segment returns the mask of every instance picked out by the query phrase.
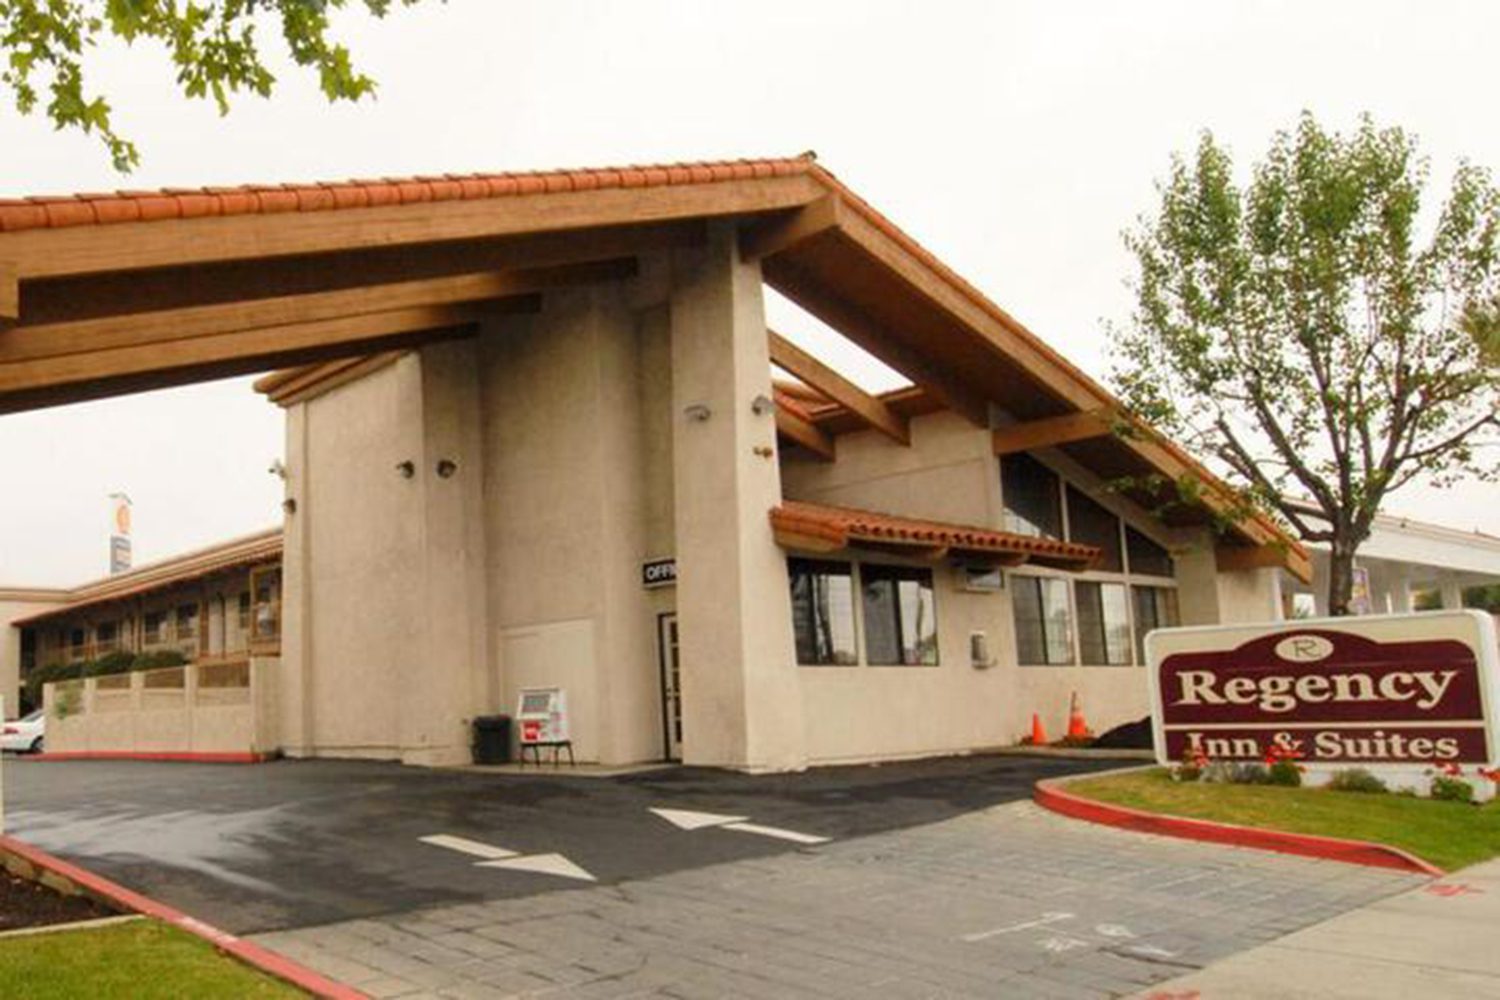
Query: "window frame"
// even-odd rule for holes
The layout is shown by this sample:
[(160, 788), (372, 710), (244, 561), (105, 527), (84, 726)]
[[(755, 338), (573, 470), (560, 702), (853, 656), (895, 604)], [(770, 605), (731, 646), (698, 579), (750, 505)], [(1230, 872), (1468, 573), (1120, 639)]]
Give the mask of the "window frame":
[[(863, 665), (862, 658), (859, 599), (860, 590), (856, 562), (849, 560), (806, 557), (788, 554), (787, 559), (789, 594), (793, 609), (794, 655), (798, 667), (821, 668), (856, 668)], [(792, 586), (793, 562), (819, 566), (841, 566), (847, 570), (850, 587), (850, 626), (854, 657), (851, 663), (842, 663), (832, 660), (825, 662), (803, 660), (796, 633), (795, 595)]]
[[(941, 641), (937, 596), (938, 588), (936, 568), (929, 565), (916, 565), (893, 562), (870, 562), (858, 561), (857, 591), (859, 611), (861, 645), (860, 654), (862, 666), (877, 668), (923, 668), (938, 667), (942, 666)], [(915, 662), (876, 662), (870, 658), (865, 591), (865, 570), (871, 566), (893, 571), (904, 571), (927, 574), (932, 610), (932, 649), (933, 659), (929, 662), (919, 660)], [(900, 587), (895, 589), (896, 606), (897, 644), (904, 651), (904, 644), (901, 640), (902, 616), (900, 605)]]
[[(1134, 591), (1141, 587), (1173, 591), (1175, 600), (1180, 592), (1169, 547), (1097, 497), (1088, 489), (1034, 454), (1021, 453), (1051, 472), (1056, 482), (1063, 540), (1074, 541), (1069, 496), (1071, 490), (1115, 518), (1121, 570), (1092, 570), (1076, 573), (1026, 566), (1006, 571), (1013, 645), (1018, 666), (1030, 668), (1063, 667), (1095, 667), (1116, 668), (1146, 665), (1142, 650), (1143, 636), (1139, 636)], [(1028, 663), (1021, 660), (1021, 644), (1015, 604), (1016, 581), (1036, 576), (1064, 580), (1068, 604), (1071, 659), (1068, 663)], [(1100, 664), (1085, 663), (1083, 653), (1083, 636), (1079, 613), (1078, 586), (1082, 584), (1114, 584), (1123, 586), (1130, 639), (1128, 663)], [(1133, 572), (1129, 550), (1130, 532), (1134, 532), (1150, 543), (1166, 550), (1174, 570), (1173, 576)], [(1000, 481), (1002, 510), (1007, 530), (1013, 530), (1005, 499), (1003, 462), (1008, 456), (997, 456), (997, 475)], [(1047, 649), (1045, 629), (1042, 636), (1042, 649)], [(1177, 606), (1180, 622), (1180, 600)]]

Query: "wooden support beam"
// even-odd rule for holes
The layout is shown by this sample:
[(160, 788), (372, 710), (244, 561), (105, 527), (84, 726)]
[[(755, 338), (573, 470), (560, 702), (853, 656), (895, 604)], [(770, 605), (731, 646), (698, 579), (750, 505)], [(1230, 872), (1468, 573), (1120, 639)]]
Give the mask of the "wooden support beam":
[(925, 388), (945, 405), (981, 428), (989, 428), (989, 406), (983, 395), (949, 371), (930, 361), (860, 310), (828, 291), (826, 287), (791, 265), (777, 266), (774, 287), (862, 348)]
[(998, 429), (993, 432), (993, 447), (997, 456), (1034, 450), (1109, 435), (1112, 431), (1113, 420), (1108, 410), (1099, 408), (1025, 422)]
[(1252, 546), (1221, 545), (1215, 546), (1215, 558), (1216, 568), (1221, 572), (1229, 572), (1268, 568), (1282, 567), (1287, 565), (1289, 552), (1281, 547), (1271, 544)]
[(786, 530), (781, 528), (773, 528), (774, 541), (780, 548), (823, 554), (840, 551), (845, 546), (823, 536)]
[(829, 194), (807, 205), (762, 221), (750, 223), (742, 230), (739, 242), (742, 260), (752, 261), (784, 251), (839, 227), (844, 213), (839, 195)]
[(835, 446), (834, 439), (824, 431), (811, 422), (783, 407), (776, 407), (775, 417), (778, 434), (806, 448), (824, 460), (833, 461), (835, 457)]
[(17, 326), (0, 339), (0, 370), (14, 363), (161, 344), (180, 345), (194, 338), (323, 321), (416, 308), (496, 299), (527, 294), (555, 287), (620, 279), (635, 274), (635, 260), (628, 259), (527, 270), (463, 275), (357, 288), (33, 326)]
[(536, 308), (535, 297), (522, 297), (486, 302), (414, 307), (377, 313), (200, 336), (184, 340), (149, 343), (69, 355), (0, 364), (0, 413), (243, 373), (272, 367), (376, 351), (471, 333), (473, 325), (496, 313)]
[(903, 445), (910, 445), (909, 423), (878, 398), (866, 392), (796, 345), (774, 331), (768, 330), (771, 361), (829, 398), (839, 403), (870, 426)]
[(19, 284), (18, 270), (15, 264), (7, 261), (0, 261), (0, 331), (16, 324), (20, 318)]

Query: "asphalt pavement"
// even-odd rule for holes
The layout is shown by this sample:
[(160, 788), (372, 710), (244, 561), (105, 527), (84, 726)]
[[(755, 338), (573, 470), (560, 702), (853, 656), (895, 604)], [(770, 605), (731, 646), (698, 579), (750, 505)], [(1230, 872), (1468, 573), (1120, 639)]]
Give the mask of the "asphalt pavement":
[(929, 824), (1005, 802), (1027, 799), (1036, 779), (1116, 766), (1120, 763), (988, 755), (755, 776), (703, 769), (674, 768), (616, 777), (500, 774), (404, 767), (393, 763), (317, 760), (245, 765), (115, 761), (5, 761), (6, 831), (231, 932), (246, 934), (642, 879)]

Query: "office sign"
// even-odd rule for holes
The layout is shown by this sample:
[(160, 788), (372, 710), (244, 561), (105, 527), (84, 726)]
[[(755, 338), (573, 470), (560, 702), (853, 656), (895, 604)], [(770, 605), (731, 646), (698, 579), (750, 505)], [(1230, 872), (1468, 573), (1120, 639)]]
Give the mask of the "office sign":
[(675, 558), (670, 557), (644, 561), (642, 565), (642, 584), (644, 588), (649, 589), (671, 586), (675, 586), (677, 578), (677, 572)]
[(1284, 622), (1261, 625), (1171, 629), (1155, 631), (1146, 639), (1157, 757), (1163, 763), (1177, 762), (1190, 752), (1202, 752), (1212, 760), (1261, 761), (1274, 746), (1296, 751), (1307, 765), (1428, 767), (1445, 764), (1491, 765), (1500, 753), (1495, 716), (1497, 685), (1496, 629), (1491, 617), (1478, 612), (1460, 611)]

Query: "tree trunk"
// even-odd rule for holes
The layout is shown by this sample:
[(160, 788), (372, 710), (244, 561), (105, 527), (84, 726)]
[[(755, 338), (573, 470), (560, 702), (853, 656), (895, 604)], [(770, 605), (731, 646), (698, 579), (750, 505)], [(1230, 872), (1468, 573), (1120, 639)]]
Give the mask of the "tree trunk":
[(1328, 587), (1328, 604), (1329, 614), (1333, 616), (1345, 616), (1352, 613), (1350, 606), (1352, 600), (1355, 547), (1342, 538), (1335, 538), (1331, 545)]

